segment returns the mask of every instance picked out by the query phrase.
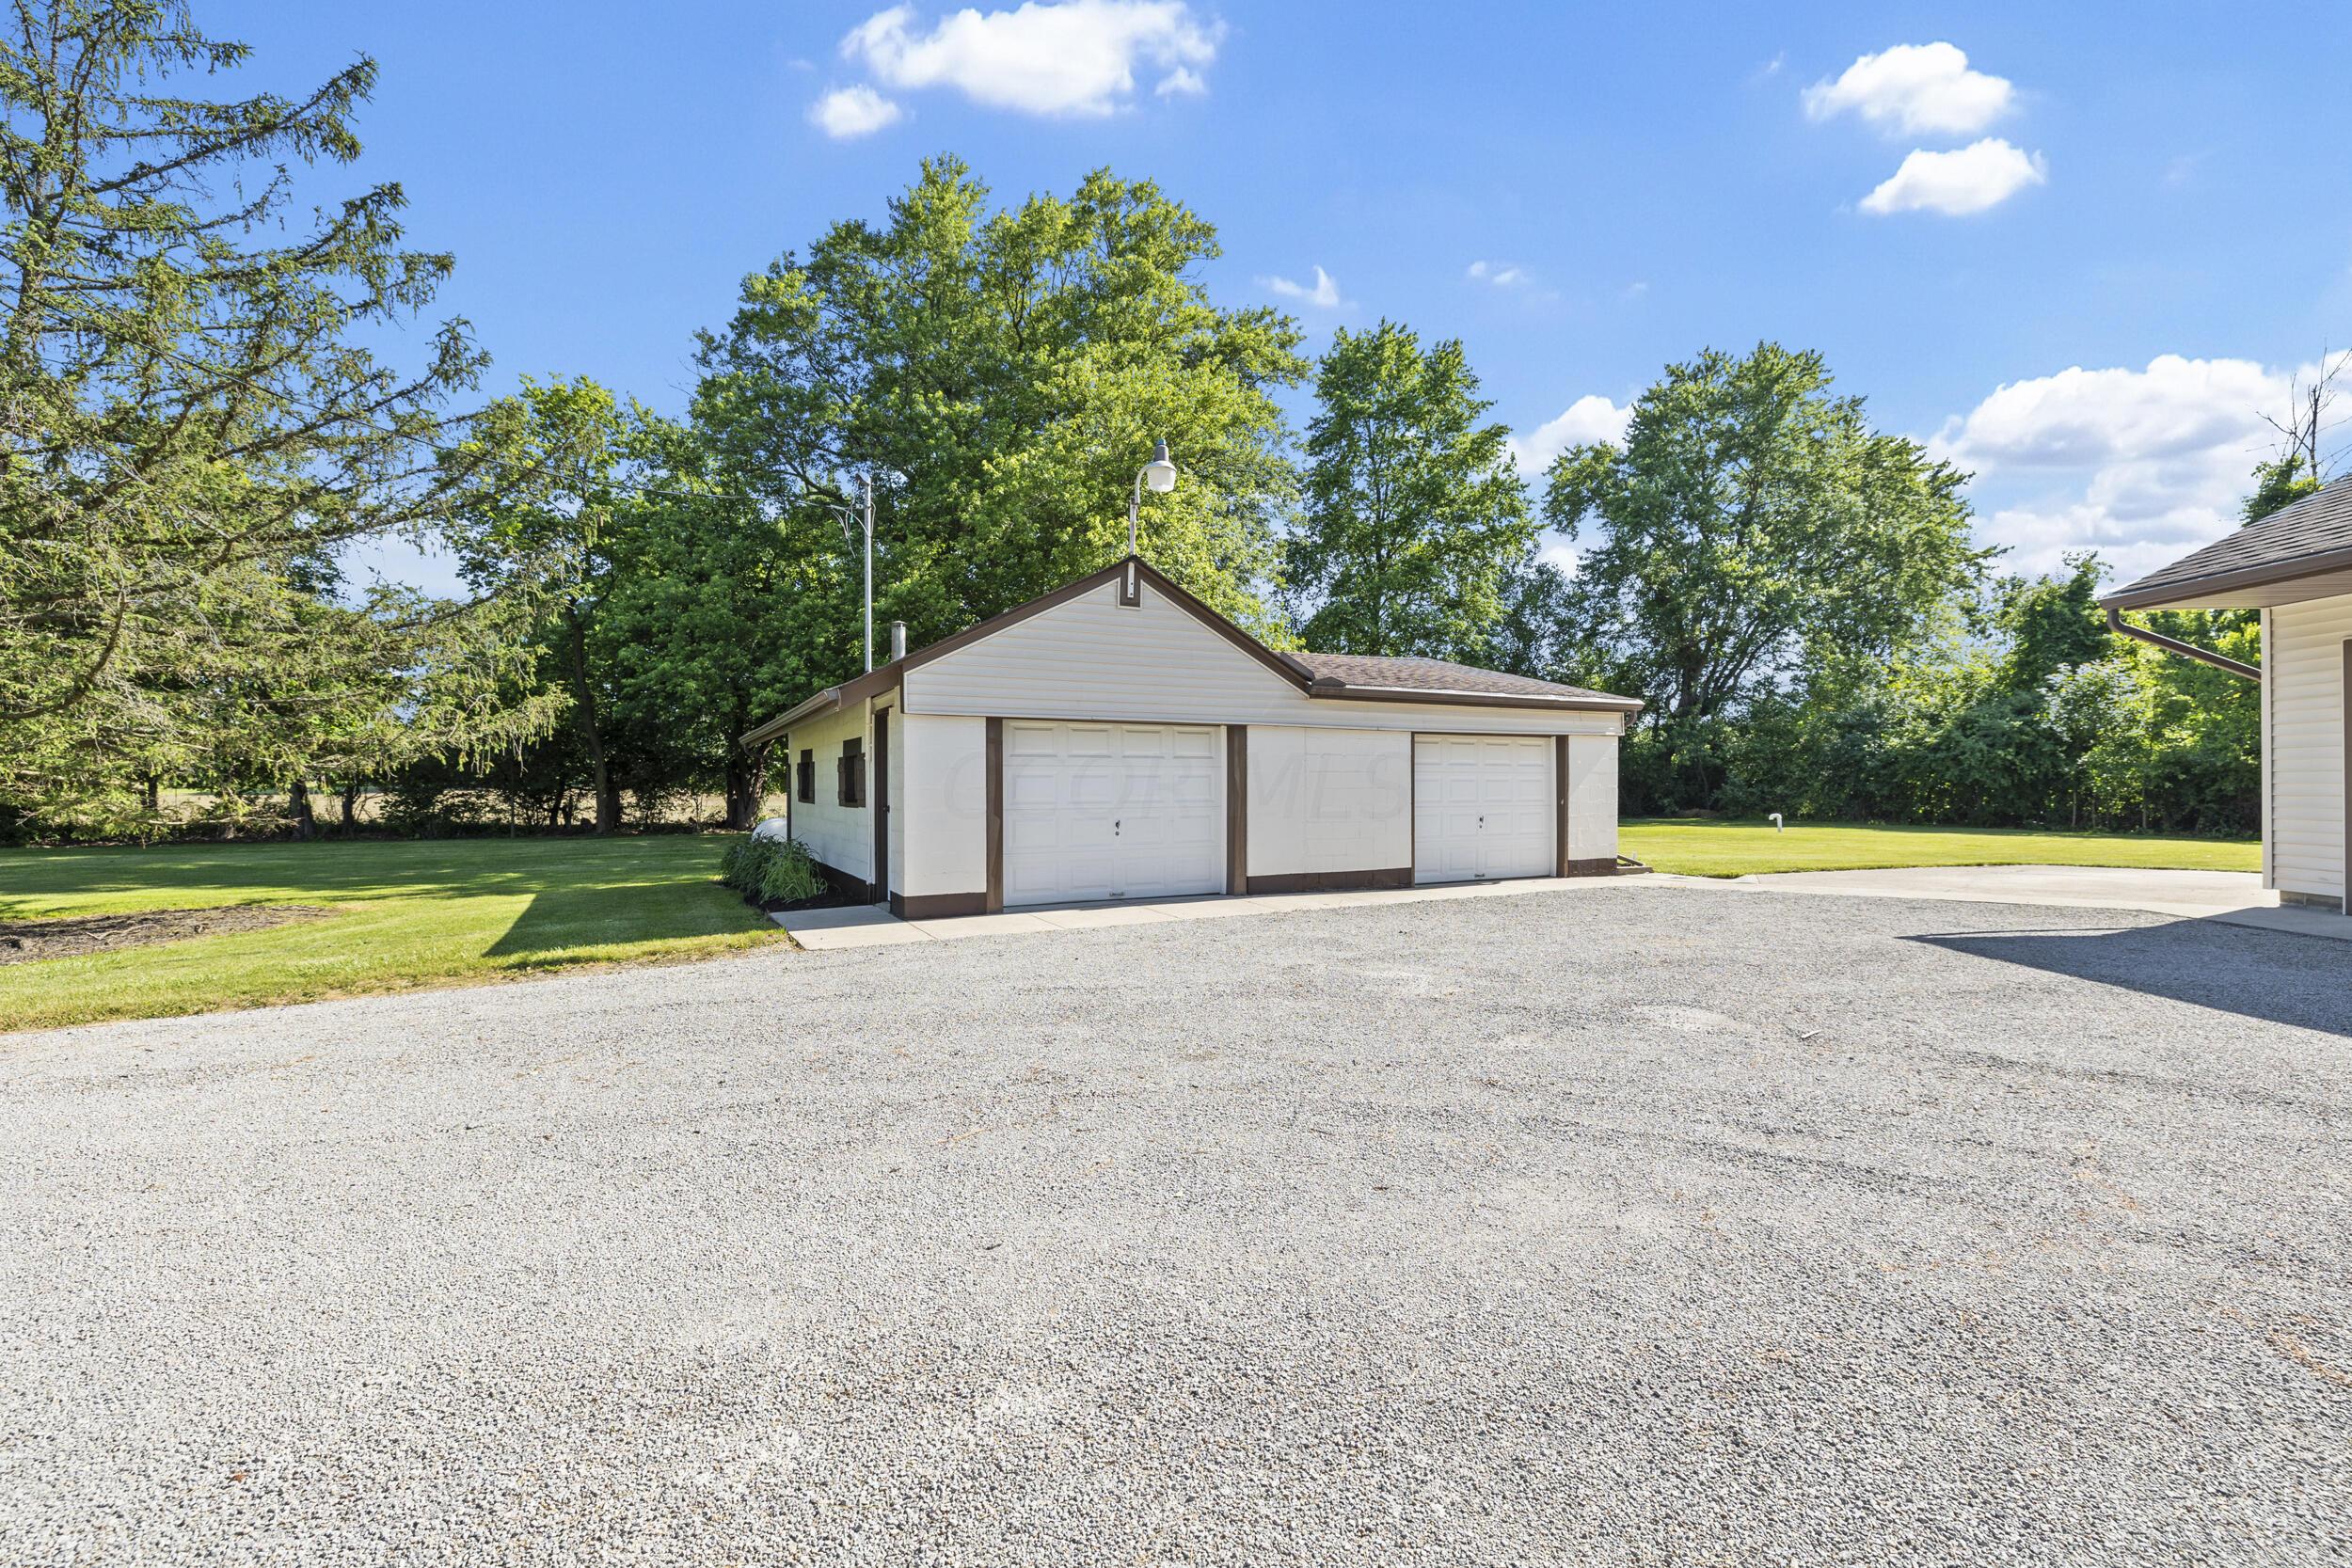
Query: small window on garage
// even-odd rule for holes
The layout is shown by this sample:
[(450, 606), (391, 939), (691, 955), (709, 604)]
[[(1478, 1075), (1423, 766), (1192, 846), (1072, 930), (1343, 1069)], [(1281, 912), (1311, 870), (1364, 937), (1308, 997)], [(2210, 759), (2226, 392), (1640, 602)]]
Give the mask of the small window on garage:
[(842, 752), (837, 764), (838, 803), (845, 807), (864, 806), (866, 798), (865, 761), (862, 737), (852, 737), (843, 742)]
[(813, 749), (803, 749), (800, 752), (797, 765), (796, 798), (801, 802), (813, 803), (815, 799), (815, 768)]

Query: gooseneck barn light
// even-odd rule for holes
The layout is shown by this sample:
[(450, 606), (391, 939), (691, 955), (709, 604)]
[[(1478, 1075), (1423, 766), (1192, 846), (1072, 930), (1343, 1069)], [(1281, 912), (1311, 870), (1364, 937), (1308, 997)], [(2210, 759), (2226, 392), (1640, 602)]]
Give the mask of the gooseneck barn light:
[(1168, 444), (1163, 440), (1156, 443), (1151, 460), (1138, 471), (1129, 509), (1128, 555), (1135, 556), (1137, 552), (1137, 533), (1141, 496), (1146, 488), (1155, 494), (1168, 494), (1175, 488), (1179, 473), (1170, 457)]

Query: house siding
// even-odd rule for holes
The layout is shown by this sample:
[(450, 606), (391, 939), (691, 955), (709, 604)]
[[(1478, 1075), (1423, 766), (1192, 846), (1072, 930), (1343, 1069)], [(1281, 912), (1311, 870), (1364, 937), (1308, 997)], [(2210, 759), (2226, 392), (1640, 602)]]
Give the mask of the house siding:
[(902, 756), (898, 816), (905, 824), (907, 844), (900, 887), (910, 897), (984, 893), (986, 886), (986, 719), (911, 714), (903, 718), (903, 753), (894, 744), (894, 759)]
[(1568, 799), (1566, 860), (1571, 863), (1613, 862), (1618, 853), (1618, 742), (1614, 736), (1577, 736), (1568, 738)]
[[(793, 794), (787, 814), (790, 832), (816, 859), (846, 877), (870, 882), (873, 873), (873, 833), (871, 809), (876, 794), (872, 767), (874, 750), (870, 729), (872, 707), (883, 705), (896, 705), (895, 694), (796, 726), (786, 737), (793, 768), (803, 748), (815, 752), (815, 800), (803, 803), (797, 797), (797, 775), (791, 775)], [(835, 765), (844, 740), (860, 737), (867, 759), (866, 806), (845, 807), (838, 805)]]
[(1621, 734), (1624, 721), (1618, 712), (1313, 698), (1147, 583), (1137, 609), (1119, 606), (1115, 580), (907, 672), (906, 703), (912, 713), (1121, 721), (1282, 724), (1409, 732), (1440, 730), (1463, 734)]
[[(887, 718), (888, 736), (887, 757), (890, 773), (888, 805), (885, 816), (886, 855), (887, 859), (885, 893), (907, 890), (907, 858), (906, 825), (909, 819), (904, 796), (905, 719), (896, 703), (889, 707)], [(877, 775), (868, 779), (869, 799), (880, 804), (882, 800), (882, 782)]]
[(2352, 594), (2279, 607), (2269, 610), (2265, 649), (2265, 864), (2269, 885), (2282, 892), (2334, 898), (2344, 895), (2345, 805), (2344, 675), (2344, 643), (2352, 638)]
[(1395, 870), (1412, 865), (1412, 738), (1409, 732), (1253, 724), (1248, 732), (1248, 872), (1251, 878)]

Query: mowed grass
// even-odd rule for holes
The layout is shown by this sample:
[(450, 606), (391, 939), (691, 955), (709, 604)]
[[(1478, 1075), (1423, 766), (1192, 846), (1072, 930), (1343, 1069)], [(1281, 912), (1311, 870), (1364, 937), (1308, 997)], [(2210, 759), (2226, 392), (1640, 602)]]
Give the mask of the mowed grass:
[(725, 838), (664, 834), (646, 837), (284, 844), (0, 851), (0, 921), (257, 904), (302, 904), (333, 908), (333, 916), (279, 927), (0, 966), (0, 1031), (107, 1020), (166, 1016), (483, 979), (563, 966), (689, 958), (780, 939), (779, 929), (714, 879)]
[(1735, 877), (1756, 873), (1959, 865), (2045, 864), (2257, 872), (2262, 868), (2259, 841), (2082, 832), (1871, 826), (1850, 824), (1791, 824), (1779, 832), (1769, 823), (1638, 818), (1620, 825), (1620, 851), (1664, 872), (1710, 877)]

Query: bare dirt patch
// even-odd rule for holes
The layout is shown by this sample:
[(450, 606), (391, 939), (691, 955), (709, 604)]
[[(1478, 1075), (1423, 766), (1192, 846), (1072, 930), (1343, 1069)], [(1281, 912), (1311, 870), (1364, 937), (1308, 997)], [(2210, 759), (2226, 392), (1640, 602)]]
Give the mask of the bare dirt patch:
[(254, 905), (191, 910), (167, 910), (108, 915), (0, 923), (0, 965), (70, 957), (180, 941), (197, 937), (246, 932), (326, 917), (336, 912), (325, 907), (295, 905)]

